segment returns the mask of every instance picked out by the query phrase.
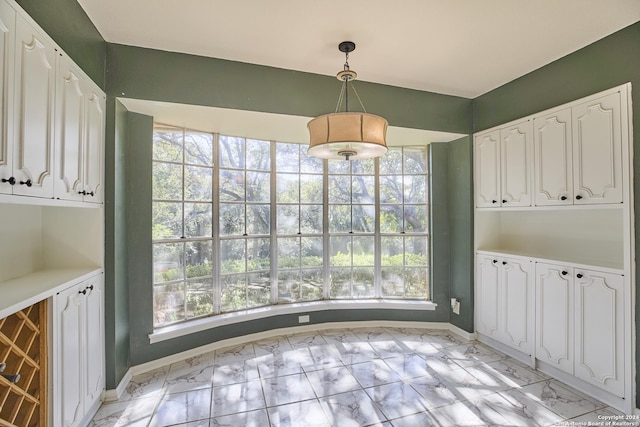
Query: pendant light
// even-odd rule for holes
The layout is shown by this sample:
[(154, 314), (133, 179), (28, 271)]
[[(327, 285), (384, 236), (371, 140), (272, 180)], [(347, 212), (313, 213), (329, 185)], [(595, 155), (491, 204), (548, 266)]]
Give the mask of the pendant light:
[[(341, 159), (348, 160), (363, 159), (381, 156), (387, 152), (386, 141), (387, 120), (379, 116), (367, 113), (352, 83), (357, 77), (356, 72), (350, 69), (348, 63), (349, 53), (355, 50), (355, 43), (348, 41), (344, 41), (337, 46), (341, 52), (345, 53), (345, 62), (343, 70), (337, 73), (337, 79), (343, 82), (335, 113), (322, 115), (310, 120), (307, 126), (310, 134), (309, 155), (325, 159)], [(353, 90), (364, 112), (349, 112), (349, 88)], [(343, 112), (338, 112), (344, 98), (345, 108)]]

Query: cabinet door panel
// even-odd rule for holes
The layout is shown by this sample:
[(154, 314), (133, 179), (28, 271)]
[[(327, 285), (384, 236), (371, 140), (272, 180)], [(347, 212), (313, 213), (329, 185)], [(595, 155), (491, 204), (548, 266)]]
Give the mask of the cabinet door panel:
[(500, 131), (501, 165), (501, 202), (503, 206), (531, 206), (531, 201), (530, 180), (532, 159), (531, 158), (531, 143), (532, 134), (530, 121), (526, 121)]
[(534, 123), (534, 192), (536, 205), (555, 205), (572, 204), (573, 196), (572, 150), (571, 109), (566, 109), (535, 119)]
[(82, 369), (82, 359), (81, 355), (83, 330), (84, 304), (83, 296), (78, 293), (78, 288), (74, 287), (56, 296), (60, 302), (61, 310), (58, 314), (60, 321), (59, 340), (60, 349), (59, 353), (60, 358), (57, 362), (60, 367), (59, 385), (61, 406), (60, 413), (62, 420), (62, 425), (67, 426), (76, 425), (81, 419), (84, 414), (82, 394), (83, 386), (81, 373)]
[(602, 387), (619, 396), (624, 396), (624, 379), (623, 298), (623, 276), (591, 271), (580, 271), (582, 278), (576, 278), (575, 319), (576, 346), (575, 375), (582, 379)]
[(22, 19), (18, 17), (16, 26), (17, 44), (16, 60), (15, 111), (15, 138), (17, 145), (14, 149), (14, 175), (18, 182), (14, 187), (14, 194), (47, 197), (53, 197), (53, 178), (52, 174), (53, 158), (53, 128), (55, 57), (55, 52), (43, 35), (38, 32)]
[[(11, 83), (13, 82), (13, 73), (15, 25), (15, 11), (5, 2), (0, 2), (0, 179), (9, 179), (13, 173), (13, 167), (12, 163), (13, 155), (12, 119), (13, 111), (12, 105), (13, 99), (13, 95)], [(0, 183), (0, 193), (12, 194), (12, 186), (8, 183)]]
[(499, 129), (490, 133), (476, 136), (475, 141), (475, 179), (476, 207), (496, 207), (500, 206), (500, 157), (499, 142), (500, 136)]
[(104, 387), (104, 368), (103, 359), (104, 355), (103, 346), (104, 339), (103, 334), (103, 293), (102, 276), (98, 276), (86, 282), (87, 289), (86, 300), (86, 326), (85, 330), (86, 342), (86, 357), (85, 406), (88, 407), (96, 402), (100, 397)]
[(533, 288), (533, 282), (532, 265), (530, 261), (511, 260), (507, 259), (502, 269), (503, 306), (501, 310), (504, 318), (504, 339), (507, 344), (528, 354), (531, 354), (532, 342), (533, 338), (530, 333), (530, 324), (532, 317), (531, 307), (533, 306), (533, 302), (531, 291)]
[(541, 360), (573, 375), (573, 313), (572, 309), (573, 303), (573, 273), (572, 269), (554, 265), (539, 263), (536, 266), (536, 289), (537, 293), (536, 306), (537, 333), (536, 338), (536, 357)]
[(479, 332), (489, 335), (499, 336), (498, 323), (498, 291), (499, 271), (497, 259), (488, 256), (478, 255), (477, 258), (476, 281), (476, 287), (478, 306), (478, 323), (477, 328)]
[(621, 147), (620, 98), (619, 92), (590, 102), (578, 105), (573, 108), (573, 150), (575, 204), (591, 203), (622, 203), (622, 170)]
[(87, 194), (85, 201), (100, 203), (103, 201), (103, 149), (104, 133), (105, 101), (103, 97), (95, 92), (90, 92), (87, 102), (87, 110), (85, 154), (84, 162), (85, 166), (84, 171), (84, 188)]
[(82, 200), (82, 189), (83, 149), (83, 138), (84, 102), (85, 96), (79, 75), (72, 65), (62, 58), (58, 62), (59, 69), (58, 84), (58, 97), (56, 154), (57, 178), (55, 184), (55, 198), (74, 200)]

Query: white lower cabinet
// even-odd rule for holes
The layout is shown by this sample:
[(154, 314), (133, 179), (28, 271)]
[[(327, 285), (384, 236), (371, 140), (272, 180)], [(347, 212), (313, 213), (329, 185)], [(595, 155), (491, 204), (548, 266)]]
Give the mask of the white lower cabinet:
[(532, 351), (533, 339), (533, 269), (531, 261), (512, 258), (477, 254), (478, 331), (494, 339), (529, 355)]
[(537, 311), (536, 358), (540, 360), (620, 397), (624, 395), (625, 367), (624, 334), (623, 276), (600, 271), (543, 263), (536, 263), (536, 286), (537, 296), (536, 303)]
[(54, 363), (53, 398), (54, 426), (74, 427), (86, 423), (98, 408), (105, 385), (104, 366), (103, 274), (98, 274), (61, 292), (54, 297), (53, 323)]

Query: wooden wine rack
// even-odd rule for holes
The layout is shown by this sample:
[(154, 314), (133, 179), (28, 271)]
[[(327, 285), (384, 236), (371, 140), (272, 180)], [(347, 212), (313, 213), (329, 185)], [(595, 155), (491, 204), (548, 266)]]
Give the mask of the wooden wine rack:
[(19, 374), (20, 378), (15, 384), (0, 375), (0, 426), (14, 427), (35, 426), (47, 426), (47, 312), (46, 299), (25, 309), (0, 320), (0, 363), (7, 363), (3, 375)]

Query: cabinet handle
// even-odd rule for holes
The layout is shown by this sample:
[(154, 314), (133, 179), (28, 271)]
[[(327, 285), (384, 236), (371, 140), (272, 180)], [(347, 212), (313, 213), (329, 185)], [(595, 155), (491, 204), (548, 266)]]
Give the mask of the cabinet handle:
[(505, 198), (504, 200), (503, 198), (502, 203), (507, 203), (508, 202)]
[(85, 195), (88, 193), (85, 191), (79, 191), (78, 194)]
[(16, 182), (15, 178), (13, 176), (8, 179), (3, 178), (1, 181), (3, 182), (1, 183), (8, 183), (13, 186)]
[(497, 200), (492, 200), (492, 203), (495, 204), (497, 203)]
[(560, 200), (564, 201), (567, 200), (567, 196), (562, 196), (561, 195)]
[(77, 292), (80, 294), (86, 295), (87, 291), (85, 287), (85, 289)]
[(85, 290), (88, 289), (92, 291), (94, 289), (94, 285), (91, 285), (87, 287), (86, 286)]
[(567, 271), (563, 271), (560, 273), (564, 276), (568, 274), (568, 272)]
[(27, 185), (25, 186), (30, 187), (32, 186), (32, 182), (31, 179), (27, 179), (26, 181), (19, 181), (20, 185)]
[(580, 279), (580, 278), (584, 277), (582, 276), (584, 275), (579, 273), (575, 276)]
[(86, 195), (89, 195), (93, 197), (94, 196), (94, 192), (92, 191), (90, 192), (86, 192)]
[(576, 198), (577, 200), (581, 200), (583, 197), (581, 195), (577, 195)]
[(1, 374), (2, 376), (3, 377), (11, 383), (17, 383), (20, 379), (20, 374)]
[(506, 261), (502, 261), (502, 265), (506, 265), (508, 263)]
[(497, 260), (494, 260), (492, 261), (494, 264), (498, 262)]

